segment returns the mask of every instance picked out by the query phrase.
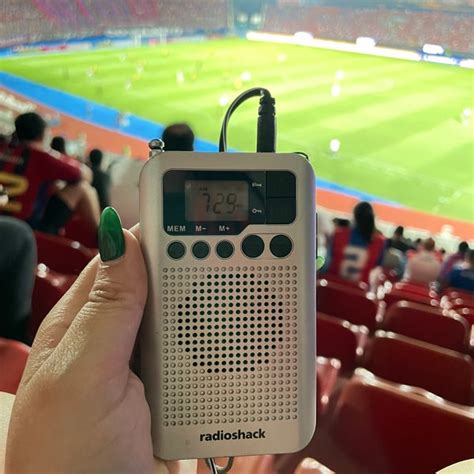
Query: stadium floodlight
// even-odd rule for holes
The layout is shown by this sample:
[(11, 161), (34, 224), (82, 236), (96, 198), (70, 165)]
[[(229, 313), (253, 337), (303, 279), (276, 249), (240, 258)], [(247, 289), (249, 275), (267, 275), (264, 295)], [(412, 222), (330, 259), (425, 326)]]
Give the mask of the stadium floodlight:
[(439, 45), (433, 44), (424, 44), (422, 50), (425, 54), (436, 55), (440, 55), (444, 54), (445, 51), (443, 47)]
[(311, 44), (313, 41), (313, 36), (311, 33), (307, 32), (299, 31), (301, 32), (297, 32), (294, 34), (295, 44), (306, 45)]
[(358, 37), (356, 40), (356, 45), (359, 49), (364, 50), (369, 50), (375, 47), (376, 45), (376, 41), (374, 38), (368, 37)]

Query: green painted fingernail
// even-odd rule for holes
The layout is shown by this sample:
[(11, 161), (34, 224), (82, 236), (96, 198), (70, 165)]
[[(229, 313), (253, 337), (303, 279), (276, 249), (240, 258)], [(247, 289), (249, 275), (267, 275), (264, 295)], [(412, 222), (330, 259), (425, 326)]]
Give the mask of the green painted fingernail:
[(324, 265), (325, 261), (325, 258), (321, 256), (318, 256), (316, 259), (316, 270), (320, 270)]
[(125, 241), (120, 218), (115, 209), (111, 207), (107, 207), (103, 211), (101, 215), (98, 233), (99, 247), (100, 256), (102, 261), (106, 262), (115, 260), (121, 257), (125, 252)]

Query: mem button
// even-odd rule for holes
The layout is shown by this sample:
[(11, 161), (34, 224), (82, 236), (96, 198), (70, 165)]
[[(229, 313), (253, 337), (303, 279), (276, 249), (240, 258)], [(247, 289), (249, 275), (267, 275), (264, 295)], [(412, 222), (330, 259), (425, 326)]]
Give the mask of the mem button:
[(169, 256), (173, 259), (178, 259), (182, 258), (185, 254), (186, 250), (184, 244), (180, 242), (176, 241), (169, 244), (167, 250)]
[(266, 224), (290, 224), (295, 220), (296, 216), (296, 198), (273, 198), (271, 199), (267, 199), (266, 204)]

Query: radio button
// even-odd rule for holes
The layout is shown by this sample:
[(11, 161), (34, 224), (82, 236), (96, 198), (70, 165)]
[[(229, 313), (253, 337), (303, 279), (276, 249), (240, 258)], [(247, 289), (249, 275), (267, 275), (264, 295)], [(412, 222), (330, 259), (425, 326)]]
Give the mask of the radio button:
[(296, 178), (294, 174), (288, 171), (268, 171), (266, 174), (266, 194), (267, 198), (296, 198)]
[(296, 198), (273, 198), (271, 199), (267, 199), (266, 206), (266, 224), (290, 224), (295, 220), (296, 216)]
[(219, 242), (216, 247), (216, 252), (218, 256), (224, 259), (231, 257), (234, 251), (234, 247), (232, 243), (224, 240), (224, 241)]
[(291, 252), (293, 247), (292, 242), (288, 236), (282, 235), (274, 236), (270, 242), (270, 250), (272, 254), (276, 257), (281, 258), (288, 256)]
[(259, 236), (255, 235), (249, 235), (243, 240), (242, 245), (242, 250), (245, 255), (250, 258), (257, 258), (263, 253), (264, 249), (264, 241)]
[(192, 252), (194, 256), (198, 259), (203, 259), (207, 257), (209, 255), (210, 251), (210, 247), (208, 243), (203, 241), (199, 241), (195, 243), (194, 243), (192, 247)]
[(169, 257), (173, 259), (178, 259), (182, 258), (185, 254), (186, 253), (186, 249), (183, 243), (176, 241), (169, 244), (167, 250)]

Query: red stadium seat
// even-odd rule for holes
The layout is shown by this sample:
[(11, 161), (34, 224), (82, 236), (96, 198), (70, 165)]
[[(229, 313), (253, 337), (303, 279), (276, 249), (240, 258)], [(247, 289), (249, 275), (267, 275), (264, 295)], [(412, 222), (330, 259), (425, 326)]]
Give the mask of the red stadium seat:
[(353, 282), (345, 279), (336, 275), (325, 273), (320, 281), (325, 280), (330, 282), (335, 283), (348, 288), (359, 290), (364, 293), (367, 293), (369, 290), (369, 285), (366, 283), (361, 281), (357, 282)]
[(79, 274), (82, 270), (89, 262), (96, 253), (78, 242), (67, 239), (63, 237), (56, 236), (39, 232), (35, 232), (35, 237), (37, 245), (38, 255), (38, 261), (46, 265), (53, 270), (65, 274)]
[(391, 291), (385, 294), (384, 299), (387, 309), (391, 306), (399, 301), (405, 300), (408, 301), (429, 306), (437, 307), (439, 306), (439, 302), (437, 298), (431, 296), (418, 294), (413, 292), (393, 288)]
[(469, 352), (469, 336), (470, 328), (465, 319), (453, 312), (444, 311), (440, 309), (405, 301), (400, 301), (388, 308), (382, 325), (384, 330), (393, 332), (410, 337), (449, 349), (461, 352)]
[(342, 372), (347, 373), (352, 372), (356, 366), (356, 360), (361, 354), (366, 340), (368, 336), (368, 329), (364, 326), (357, 326), (343, 320), (321, 313), (317, 313), (317, 354), (326, 357), (335, 358), (340, 361)]
[(324, 413), (327, 407), (331, 395), (335, 389), (341, 366), (340, 362), (336, 359), (330, 359), (323, 357), (317, 357), (317, 400), (318, 414)]
[(32, 341), (41, 323), (45, 317), (73, 283), (76, 277), (75, 275), (64, 275), (51, 270), (41, 263), (37, 268), (35, 282), (32, 299), (32, 314), (28, 324), (28, 336)]
[(474, 374), (471, 357), (456, 352), (393, 333), (378, 331), (373, 339), (368, 342), (364, 355), (364, 367), (377, 376), (397, 383), (411, 385), (425, 389), (452, 402), (468, 405), (474, 401), (472, 397), (473, 379)]
[[(364, 466), (363, 473), (406, 474), (430, 474), (459, 461), (474, 457), (474, 409), (464, 408), (439, 399), (434, 400), (432, 394), (420, 389), (414, 389), (383, 381), (364, 369), (357, 369), (355, 374), (343, 390), (337, 404), (332, 425), (333, 437), (340, 451)], [(338, 473), (338, 460), (336, 456), (332, 465)], [(351, 473), (361, 472), (352, 469)]]
[(63, 236), (71, 240), (75, 240), (87, 247), (93, 249), (98, 247), (97, 236), (97, 230), (89, 225), (81, 219), (81, 217), (77, 215), (74, 215), (71, 220), (67, 223), (65, 227)]
[(422, 296), (431, 299), (437, 299), (438, 297), (437, 293), (431, 289), (428, 285), (419, 284), (412, 282), (398, 282), (393, 285), (393, 289), (413, 294)]
[(372, 332), (375, 330), (377, 323), (381, 318), (382, 307), (372, 299), (369, 298), (358, 290), (345, 287), (336, 283), (330, 282), (326, 280), (322, 280), (317, 283), (317, 311), (346, 320), (354, 324), (366, 326)]
[(18, 341), (0, 338), (0, 392), (5, 392), (15, 394), (20, 383), (30, 350), (28, 346)]

